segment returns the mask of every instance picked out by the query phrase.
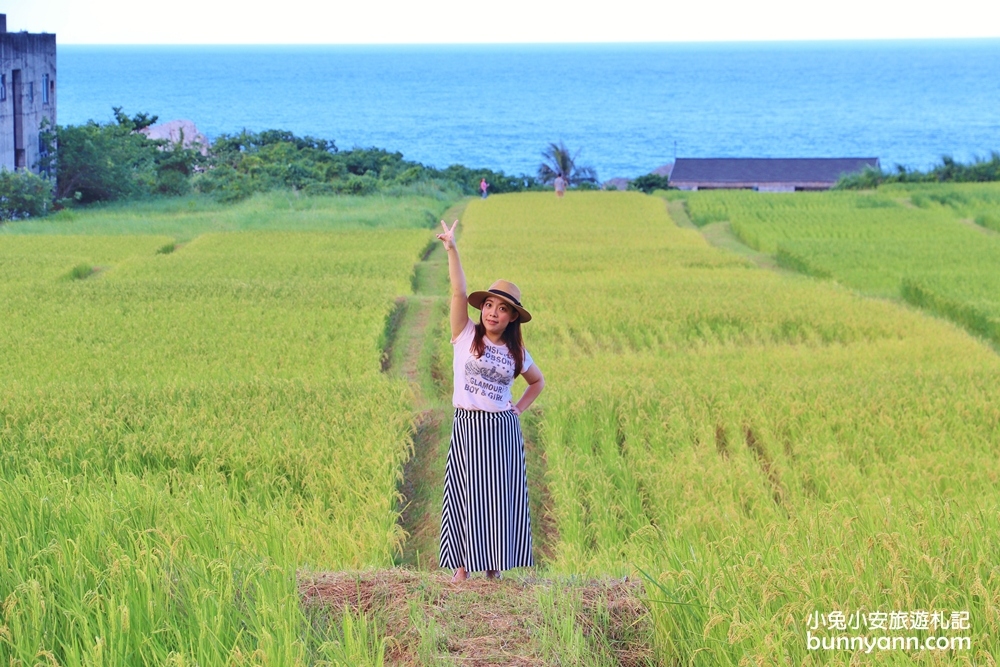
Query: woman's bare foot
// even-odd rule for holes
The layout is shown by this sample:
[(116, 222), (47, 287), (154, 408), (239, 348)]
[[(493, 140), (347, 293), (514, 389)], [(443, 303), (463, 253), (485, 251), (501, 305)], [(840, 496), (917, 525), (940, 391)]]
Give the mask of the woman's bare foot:
[(468, 579), (468, 573), (466, 568), (462, 567), (457, 569), (451, 581), (453, 583), (457, 583)]
[(498, 580), (502, 578), (501, 572), (497, 570), (486, 570), (486, 579), (496, 579)]

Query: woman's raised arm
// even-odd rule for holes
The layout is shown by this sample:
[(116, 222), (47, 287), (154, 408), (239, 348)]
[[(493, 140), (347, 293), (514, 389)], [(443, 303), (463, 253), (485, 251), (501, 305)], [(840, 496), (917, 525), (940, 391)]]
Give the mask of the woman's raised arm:
[(462, 267), (454, 237), (454, 230), (458, 223), (456, 219), (450, 229), (442, 219), (441, 224), (444, 232), (437, 235), (444, 245), (448, 256), (449, 274), (451, 288), (450, 305), (450, 320), (452, 335), (452, 339), (457, 338), (469, 323), (467, 288), (465, 275)]

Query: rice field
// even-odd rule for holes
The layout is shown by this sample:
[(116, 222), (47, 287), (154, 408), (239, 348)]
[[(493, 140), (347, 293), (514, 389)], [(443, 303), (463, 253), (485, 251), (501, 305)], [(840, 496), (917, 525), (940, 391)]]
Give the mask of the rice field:
[[(947, 653), (895, 651), (853, 658), (884, 664), (993, 664), (1000, 634), (1000, 532), (1000, 409), (995, 399), (1000, 363), (992, 350), (957, 327), (887, 301), (866, 299), (837, 284), (759, 270), (738, 257), (710, 247), (696, 231), (679, 229), (668, 217), (662, 200), (633, 193), (572, 193), (562, 201), (544, 193), (494, 197), (469, 204), (461, 243), (471, 289), (502, 276), (517, 282), (535, 319), (525, 327), (526, 342), (548, 381), (537, 417), (558, 533), (553, 573), (647, 574), (661, 660), (668, 664), (853, 664), (852, 653), (807, 650), (807, 620), (814, 611), (968, 610), (972, 650)], [(712, 193), (702, 203), (753, 208), (749, 200)], [(943, 231), (949, 220), (934, 213), (925, 224)], [(754, 230), (766, 229), (767, 212), (755, 212)]]
[(360, 196), (306, 196), (294, 191), (277, 191), (257, 194), (237, 204), (223, 204), (204, 196), (172, 197), (152, 200), (92, 205), (82, 209), (66, 209), (44, 218), (24, 220), (12, 225), (0, 225), (0, 236), (41, 235), (166, 235), (178, 242), (187, 241), (203, 233), (247, 231), (313, 231), (364, 230), (392, 228), (431, 228), (452, 202), (443, 194), (432, 191), (422, 194), (417, 184), (409, 194)]
[[(730, 221), (741, 237), (815, 277), (766, 271), (674, 224), (660, 198), (621, 192), (503, 194), (471, 202), (462, 217), (460, 247), (472, 290), (504, 277), (518, 283), (535, 318), (525, 329), (526, 342), (546, 377), (547, 389), (527, 417), (545, 456), (532, 492), (544, 485), (554, 528), (539, 575), (569, 581), (630, 574), (645, 581), (658, 663), (670, 665), (825, 664), (994, 664), (1000, 649), (1000, 407), (996, 400), (1000, 363), (994, 349), (961, 327), (873, 294), (917, 300), (958, 294), (961, 307), (990, 308), (992, 239), (975, 221), (995, 209), (990, 189), (927, 189), (793, 196), (692, 192), (687, 206), (699, 224)], [(394, 299), (415, 289), (414, 264), (434, 237), (428, 226), (447, 205), (432, 198), (297, 198), (279, 192), (226, 208), (199, 199), (75, 212), (0, 230), (0, 389), (0, 664), (383, 665), (388, 641), (376, 619), (301, 605), (296, 574), (391, 567), (407, 539), (399, 525), (398, 487), (414, 429), (414, 387), (379, 369)], [(969, 612), (969, 651), (812, 651), (806, 645), (811, 613), (916, 611)], [(588, 664), (588, 640), (570, 612), (550, 613), (565, 625), (545, 641), (560, 664)], [(443, 638), (430, 632), (419, 654), (433, 664)], [(573, 607), (552, 590), (542, 603)]]
[[(431, 237), (421, 208), (415, 215), (400, 214), (393, 229), (338, 228), (332, 209), (324, 231), (249, 231), (195, 234), (185, 245), (172, 236), (93, 234), (110, 224), (100, 211), (72, 221), (84, 235), (48, 233), (0, 237), (0, 301), (5, 305), (0, 344), (0, 663), (14, 665), (98, 665), (377, 664), (384, 647), (366, 619), (312, 617), (299, 605), (296, 571), (390, 566), (405, 536), (397, 525), (396, 486), (411, 443), (411, 388), (380, 373), (381, 341), (395, 296), (409, 291), (412, 267)], [(266, 201), (256, 203), (271, 217), (281, 217)], [(294, 229), (295, 219), (278, 221)]]
[(887, 186), (875, 192), (840, 192), (777, 194), (762, 197), (753, 191), (695, 192), (682, 194), (695, 224), (728, 221), (738, 238), (755, 249), (775, 255), (780, 265), (821, 278), (830, 278), (867, 293), (901, 298), (952, 320), (995, 343), (1000, 343), (1000, 229), (1000, 187), (996, 184), (924, 184), (904, 186)]

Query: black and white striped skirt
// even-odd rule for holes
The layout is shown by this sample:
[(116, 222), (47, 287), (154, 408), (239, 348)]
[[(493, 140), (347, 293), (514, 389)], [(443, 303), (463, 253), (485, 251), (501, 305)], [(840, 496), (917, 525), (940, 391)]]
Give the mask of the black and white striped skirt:
[(451, 440), (446, 465), (441, 537), (440, 567), (456, 569), (463, 566), (470, 572), (489, 570), (501, 571), (518, 567), (533, 566), (530, 519), (523, 438), (518, 417), (512, 410), (496, 413), (456, 408)]

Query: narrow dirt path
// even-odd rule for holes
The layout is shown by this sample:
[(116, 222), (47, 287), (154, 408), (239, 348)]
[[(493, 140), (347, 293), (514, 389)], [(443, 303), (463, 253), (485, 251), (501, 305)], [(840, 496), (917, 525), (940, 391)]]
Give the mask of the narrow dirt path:
[[(386, 368), (387, 372), (406, 378), (413, 386), (417, 397), (413, 456), (404, 469), (404, 478), (400, 488), (402, 499), (401, 525), (409, 536), (397, 564), (418, 569), (432, 570), (437, 568), (444, 472), (451, 425), (451, 368), (450, 349), (445, 342), (448, 338), (448, 274), (447, 255), (439, 242), (430, 246), (414, 268), (413, 294), (400, 299), (402, 314), (395, 329)], [(536, 562), (541, 566), (550, 558), (558, 538), (554, 522), (548, 512), (552, 502), (545, 482), (546, 460), (535, 438), (537, 416), (529, 413), (524, 422)], [(445, 212), (446, 220), (460, 219), (465, 207), (465, 202)]]
[(676, 200), (667, 202), (668, 215), (679, 227), (696, 231), (712, 246), (731, 251), (744, 258), (761, 268), (782, 272), (791, 273), (779, 266), (773, 256), (753, 249), (742, 242), (731, 228), (730, 222), (726, 221), (711, 223), (699, 228), (690, 219), (682, 201)]
[[(442, 340), (446, 334), (446, 315), (448, 287), (447, 256), (440, 243), (430, 244), (420, 261), (413, 268), (413, 294), (402, 298), (403, 314), (395, 330), (387, 371), (409, 381), (414, 389), (416, 400), (414, 407), (416, 413), (413, 455), (406, 465), (400, 489), (402, 509), (400, 523), (409, 536), (397, 564), (414, 569), (436, 569), (437, 562), (444, 466), (450, 432), (450, 401), (443, 388), (447, 360), (442, 360)], [(463, 202), (447, 211), (444, 216), (449, 220), (459, 219), (467, 203)]]
[[(476, 575), (461, 584), (450, 584), (451, 573), (437, 568), (444, 473), (452, 419), (451, 392), (451, 353), (447, 313), (448, 279), (447, 256), (439, 242), (432, 244), (414, 267), (412, 295), (401, 297), (391, 321), (383, 371), (410, 381), (415, 393), (414, 453), (406, 465), (400, 486), (401, 508), (400, 524), (409, 536), (394, 568), (360, 572), (300, 572), (298, 585), (302, 603), (309, 612), (337, 619), (345, 607), (375, 623), (379, 633), (388, 639), (383, 659), (389, 665), (426, 665), (459, 664), (470, 666), (503, 665), (537, 666), (558, 664), (600, 667), (653, 664), (651, 617), (641, 599), (644, 591), (639, 581), (624, 579), (583, 580), (577, 577), (540, 578), (559, 538), (549, 511), (552, 501), (546, 485), (546, 459), (536, 437), (540, 414), (534, 409), (523, 420), (537, 570), (513, 570), (497, 583)], [(444, 213), (448, 221), (462, 217), (465, 202)]]
[[(691, 221), (683, 202), (679, 200), (666, 202), (668, 214), (678, 227), (696, 230), (712, 246), (733, 252), (751, 262), (760, 268), (788, 276), (794, 276), (812, 280), (817, 279), (804, 272), (781, 266), (775, 256), (754, 249), (744, 243), (733, 230), (730, 221), (713, 222), (699, 228)], [(855, 287), (852, 291), (861, 298), (882, 301), (920, 313), (924, 316), (947, 321), (963, 328), (970, 334), (1000, 353), (1000, 344), (976, 331), (967, 327), (965, 323), (908, 301), (900, 294), (893, 296), (878, 294), (871, 294)], [(1000, 236), (1000, 232), (979, 225), (971, 218), (954, 218), (959, 225), (970, 227), (987, 236)], [(908, 198), (895, 199), (908, 208), (916, 208)]]
[(979, 224), (973, 219), (969, 218), (957, 218), (959, 223), (975, 229), (980, 232), (988, 236), (1000, 236), (1000, 232), (989, 228)]

